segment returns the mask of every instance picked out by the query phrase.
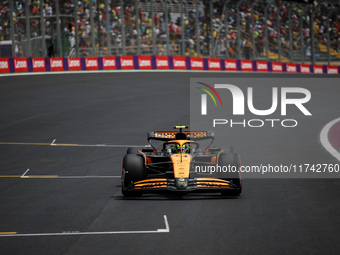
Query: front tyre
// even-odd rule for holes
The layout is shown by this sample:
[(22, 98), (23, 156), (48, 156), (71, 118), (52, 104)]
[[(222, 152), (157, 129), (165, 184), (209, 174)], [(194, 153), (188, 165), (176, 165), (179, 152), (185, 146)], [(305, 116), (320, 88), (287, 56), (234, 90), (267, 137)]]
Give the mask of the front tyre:
[(141, 156), (134, 154), (126, 154), (123, 160), (122, 182), (122, 194), (125, 196), (129, 197), (134, 196), (138, 196), (142, 194), (140, 191), (135, 191), (130, 189), (130, 186), (134, 184), (136, 182), (143, 180), (144, 176), (144, 160)]
[(223, 195), (238, 196), (241, 194), (242, 190), (242, 181), (241, 181), (239, 169), (240, 169), (240, 158), (238, 154), (239, 153), (232, 152), (228, 152), (230, 153), (222, 153), (219, 157), (218, 161), (218, 165), (222, 167), (224, 166), (230, 169), (236, 170), (236, 171), (229, 172), (223, 174), (225, 175), (220, 177), (222, 177), (222, 179), (230, 181), (235, 187), (231, 190), (226, 190), (221, 192), (222, 194)]

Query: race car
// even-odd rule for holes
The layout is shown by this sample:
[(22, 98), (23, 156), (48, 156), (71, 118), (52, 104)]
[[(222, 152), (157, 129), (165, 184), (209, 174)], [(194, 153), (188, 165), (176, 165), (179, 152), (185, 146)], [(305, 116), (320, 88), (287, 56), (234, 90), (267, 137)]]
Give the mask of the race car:
[[(139, 196), (145, 193), (176, 192), (184, 194), (191, 192), (219, 192), (223, 195), (229, 195), (238, 196), (242, 191), (242, 180), (240, 174), (240, 157), (232, 147), (225, 149), (210, 147), (214, 140), (214, 133), (211, 131), (182, 131), (188, 126), (175, 126), (176, 131), (157, 131), (148, 133), (148, 142), (151, 147), (139, 148), (130, 147), (123, 159), (121, 185), (123, 195), (128, 197), (133, 196)], [(206, 145), (202, 145), (205, 141)]]

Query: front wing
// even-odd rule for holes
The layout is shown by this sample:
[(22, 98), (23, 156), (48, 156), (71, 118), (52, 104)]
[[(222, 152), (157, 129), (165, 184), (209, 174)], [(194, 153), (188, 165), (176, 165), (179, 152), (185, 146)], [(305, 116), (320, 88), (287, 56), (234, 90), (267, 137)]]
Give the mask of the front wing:
[(147, 179), (133, 183), (126, 189), (133, 191), (141, 191), (147, 193), (147, 192), (154, 193), (165, 191), (174, 192), (218, 192), (230, 190), (230, 191), (239, 189), (239, 187), (235, 184), (230, 181), (214, 178), (203, 178), (187, 179), (188, 182), (185, 188), (179, 188), (176, 184), (175, 179), (157, 178), (152, 179)]

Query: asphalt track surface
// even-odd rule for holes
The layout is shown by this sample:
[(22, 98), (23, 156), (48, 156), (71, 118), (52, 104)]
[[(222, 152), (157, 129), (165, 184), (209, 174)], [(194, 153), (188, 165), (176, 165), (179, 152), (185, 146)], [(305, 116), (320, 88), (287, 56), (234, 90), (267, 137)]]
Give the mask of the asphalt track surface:
[[(100, 74), (79, 74), (0, 77), (0, 142), (8, 144), (0, 144), (0, 254), (340, 254), (340, 179), (244, 179), (244, 193), (239, 197), (223, 197), (218, 194), (177, 196), (167, 195), (149, 195), (138, 198), (124, 199), (120, 192), (121, 160), (127, 148), (121, 147), (61, 146), (57, 144), (108, 145), (146, 145), (146, 131), (167, 129), (177, 124), (187, 124), (189, 120), (189, 77), (238, 78), (241, 74), (165, 73), (104, 73)], [(324, 101), (312, 100), (309, 105), (315, 119), (311, 126), (272, 138), (254, 140), (256, 147), (249, 138), (257, 134), (235, 132), (231, 138), (245, 162), (250, 163), (264, 157), (272, 159), (277, 156), (275, 151), (266, 148), (270, 139), (290, 150), (286, 150), (288, 160), (298, 158), (305, 162), (338, 163), (320, 144), (319, 135), (323, 126), (340, 115), (339, 86), (310, 86), (313, 95), (317, 95)], [(259, 78), (269, 76), (258, 74), (242, 74), (242, 77)], [(288, 75), (269, 75), (280, 80)], [(20, 234), (38, 234), (35, 236), (20, 236)], [(288, 77), (317, 77), (292, 75)], [(15, 232), (14, 236), (4, 236), (11, 232)], [(57, 233), (58, 235), (42, 235), (47, 233)]]

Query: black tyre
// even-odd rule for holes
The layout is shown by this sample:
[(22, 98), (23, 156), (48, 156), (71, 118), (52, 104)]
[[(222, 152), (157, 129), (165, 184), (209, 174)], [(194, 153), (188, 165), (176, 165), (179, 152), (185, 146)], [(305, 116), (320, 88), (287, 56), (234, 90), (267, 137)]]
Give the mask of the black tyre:
[(242, 182), (241, 182), (239, 170), (240, 166), (240, 158), (238, 154), (234, 152), (230, 152), (228, 153), (222, 153), (219, 157), (218, 161), (218, 165), (222, 167), (228, 167), (226, 168), (234, 170), (223, 173), (219, 173), (219, 178), (227, 180), (232, 182), (236, 187), (232, 190), (228, 190), (221, 192), (223, 196), (224, 195), (228, 195), (237, 196), (241, 194), (242, 190)]
[(143, 180), (144, 176), (144, 160), (141, 156), (134, 154), (126, 154), (123, 160), (123, 167), (124, 171), (122, 173), (122, 194), (125, 196), (136, 196), (141, 195), (141, 192), (132, 190), (129, 190), (129, 187), (132, 183)]

